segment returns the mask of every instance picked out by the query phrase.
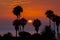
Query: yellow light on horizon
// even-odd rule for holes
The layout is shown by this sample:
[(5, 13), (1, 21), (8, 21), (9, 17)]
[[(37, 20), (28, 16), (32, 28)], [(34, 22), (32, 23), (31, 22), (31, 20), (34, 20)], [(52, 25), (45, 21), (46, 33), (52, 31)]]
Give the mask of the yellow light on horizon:
[(28, 20), (28, 24), (29, 22), (31, 25), (32, 21), (33, 20)]

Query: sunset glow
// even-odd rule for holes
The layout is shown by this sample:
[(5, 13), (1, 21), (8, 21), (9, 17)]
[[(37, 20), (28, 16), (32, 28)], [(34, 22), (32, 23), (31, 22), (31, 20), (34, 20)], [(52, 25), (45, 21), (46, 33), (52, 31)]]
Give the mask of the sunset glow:
[(32, 24), (32, 20), (28, 20), (28, 23)]

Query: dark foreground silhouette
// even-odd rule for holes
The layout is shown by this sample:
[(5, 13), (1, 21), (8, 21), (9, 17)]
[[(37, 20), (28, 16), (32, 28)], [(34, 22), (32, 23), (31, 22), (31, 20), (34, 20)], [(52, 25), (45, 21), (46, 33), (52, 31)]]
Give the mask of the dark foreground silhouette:
[(42, 32), (42, 34), (38, 33), (35, 33), (31, 35), (30, 33), (24, 31), (22, 32), (17, 33), (20, 35), (18, 37), (14, 37), (11, 33), (7, 32), (9, 33), (3, 35), (2, 37), (0, 34), (0, 40), (56, 40), (54, 30), (53, 32), (49, 26), (46, 26), (45, 31)]

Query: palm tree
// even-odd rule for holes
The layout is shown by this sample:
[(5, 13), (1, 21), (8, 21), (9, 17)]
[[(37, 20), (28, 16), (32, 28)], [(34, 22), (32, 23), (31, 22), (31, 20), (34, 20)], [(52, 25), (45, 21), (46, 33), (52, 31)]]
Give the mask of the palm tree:
[(20, 23), (23, 29), (24, 32), (24, 27), (27, 23), (27, 20), (25, 18), (21, 18), (23, 19), (20, 19)]
[(50, 26), (51, 26), (51, 21), (50, 20), (53, 19), (54, 14), (52, 13), (55, 13), (51, 10), (47, 10), (47, 12), (45, 13), (48, 18), (49, 18)]
[(33, 26), (34, 26), (37, 33), (38, 33), (39, 28), (41, 24), (40, 20), (36, 19), (33, 21)]
[(13, 10), (14, 15), (18, 16), (17, 17), (17, 20), (14, 21), (13, 24), (15, 26), (16, 34), (17, 37), (17, 30), (19, 29), (18, 25), (19, 27), (19, 21), (18, 20), (20, 19), (20, 15), (22, 11), (23, 13), (23, 8), (20, 6), (16, 6)]
[(21, 6), (16, 6), (13, 10), (14, 15), (18, 16), (16, 17), (18, 18), (19, 17), (21, 12), (23, 12), (23, 10)]
[(48, 24), (45, 28), (45, 29), (42, 33), (41, 38), (42, 36), (42, 40), (55, 40), (55, 34), (53, 30), (51, 30), (51, 28)]
[(52, 10), (48, 10), (46, 13), (46, 14), (49, 19), (50, 25), (51, 27), (51, 21), (50, 21), (51, 19), (54, 23), (54, 31), (55, 29), (55, 19), (56, 21), (54, 13)]
[(17, 19), (13, 21), (13, 26), (15, 26), (16, 34), (16, 38), (17, 36), (17, 31), (19, 31), (19, 26), (20, 24), (19, 19), (18, 21)]
[(57, 37), (59, 33), (59, 30), (60, 18), (59, 16), (55, 15), (56, 18), (55, 19), (57, 27)]
[[(57, 26), (57, 37), (59, 32), (59, 26), (58, 28), (60, 21), (60, 17), (54, 14), (54, 12), (50, 10), (51, 11), (46, 12), (47, 17), (50, 19), (54, 22), (54, 30), (55, 28), (55, 22)], [(50, 12), (50, 13), (49, 14), (49, 12)]]

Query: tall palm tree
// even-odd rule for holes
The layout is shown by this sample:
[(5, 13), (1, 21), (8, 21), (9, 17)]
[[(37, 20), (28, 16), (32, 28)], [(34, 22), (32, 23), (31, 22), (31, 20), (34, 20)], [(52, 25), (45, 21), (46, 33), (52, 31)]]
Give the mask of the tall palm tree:
[(41, 24), (41, 21), (39, 19), (35, 19), (33, 22), (33, 26), (34, 26), (37, 33), (38, 33), (39, 28)]
[(52, 10), (48, 10), (46, 13), (46, 14), (49, 19), (50, 25), (51, 27), (51, 22), (50, 21), (51, 19), (54, 23), (54, 33), (55, 31), (55, 26), (56, 20), (55, 22), (56, 19), (54, 18), (56, 18), (53, 11)]
[(19, 26), (20, 24), (19, 19), (18, 21), (17, 19), (13, 21), (13, 26), (15, 26), (16, 34), (16, 38), (17, 36), (17, 31), (19, 31)]
[(27, 20), (25, 18), (21, 18), (23, 19), (20, 19), (20, 23), (23, 29), (24, 32), (24, 27), (27, 23)]
[(48, 24), (45, 28), (45, 29), (42, 33), (42, 40), (55, 40), (55, 35), (53, 34), (55, 34), (53, 30), (51, 30), (51, 28)]
[[(19, 6), (16, 6), (13, 10), (14, 15), (18, 16), (17, 17), (17, 21), (13, 22), (16, 24), (13, 25), (17, 26), (20, 24), (17, 24), (19, 19), (20, 19), (20, 15), (22, 11), (23, 13), (23, 8), (22, 7), (18, 5)], [(16, 27), (14, 28), (19, 28), (17, 27)], [(16, 31), (17, 31), (17, 30), (16, 29)]]
[(54, 23), (54, 29), (55, 27), (55, 22), (57, 26), (57, 36), (58, 38), (59, 28), (60, 27), (58, 27), (60, 23), (60, 17), (56, 15), (55, 15), (53, 11), (51, 11), (49, 15), (48, 12), (46, 13), (47, 17), (53, 21)]
[(18, 16), (16, 17), (18, 18), (19, 17), (21, 12), (23, 12), (23, 8), (20, 6), (16, 6), (13, 10), (14, 15)]
[(47, 12), (45, 13), (48, 18), (49, 18), (50, 25), (51, 27), (51, 21), (50, 20), (54, 18), (51, 18), (55, 15), (52, 13), (55, 13), (51, 10), (47, 10)]
[(60, 20), (60, 16), (55, 15), (56, 18), (55, 19), (57, 27), (57, 36), (59, 33), (59, 28)]

